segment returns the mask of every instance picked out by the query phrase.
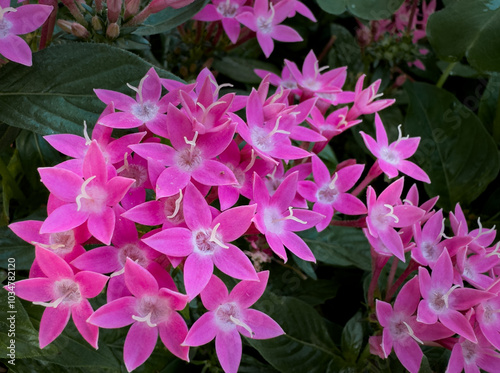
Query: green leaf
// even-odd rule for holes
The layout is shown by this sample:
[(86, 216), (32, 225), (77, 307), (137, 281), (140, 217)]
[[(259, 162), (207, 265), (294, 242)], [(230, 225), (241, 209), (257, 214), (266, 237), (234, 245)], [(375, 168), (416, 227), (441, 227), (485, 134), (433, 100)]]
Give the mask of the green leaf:
[[(105, 106), (93, 92), (93, 88), (102, 88), (130, 93), (127, 83), (137, 84), (152, 66), (132, 53), (105, 44), (73, 43), (50, 47), (34, 54), (32, 67), (12, 63), (0, 68), (0, 121), (12, 126), (27, 129), (43, 135), (58, 133), (73, 133), (81, 136), (83, 132), (83, 121), (93, 124)], [(179, 79), (167, 71), (155, 68), (162, 78)]]
[[(450, 76), (458, 76), (468, 78), (476, 78), (482, 75), (479, 72), (468, 65), (457, 62), (452, 69), (450, 73)], [(437, 61), (437, 65), (442, 72), (446, 70), (449, 65), (450, 64), (445, 61)]]
[(493, 139), (487, 132), (478, 117), (447, 91), (425, 83), (406, 83), (405, 88), (410, 98), (410, 102), (405, 121), (405, 130), (411, 137), (420, 136), (421, 140), (417, 152), (414, 157), (416, 161), (428, 174), (432, 183), (424, 185), (430, 196), (440, 195), (438, 203), (447, 210), (451, 210), (457, 202), (467, 205), (480, 195), (491, 181), (497, 176), (500, 166), (498, 151)]
[(342, 353), (346, 361), (354, 364), (357, 360), (363, 344), (363, 328), (361, 322), (361, 314), (358, 312), (347, 322), (342, 332), (341, 341), (341, 345)]
[(267, 292), (256, 305), (258, 309), (270, 316), (280, 324), (286, 334), (269, 340), (256, 340), (248, 338), (245, 340), (252, 346), (275, 368), (281, 372), (294, 373), (303, 373), (306, 366), (308, 373), (324, 373), (329, 363), (336, 356), (336, 349), (328, 334), (325, 324), (321, 316), (308, 304), (291, 297), (280, 297)]
[(342, 14), (346, 9), (346, 1), (348, 0), (317, 0), (317, 2), (320, 8), (324, 11), (331, 14), (338, 15)]
[[(481, 97), (478, 114), (479, 117), (494, 139), (498, 143), (500, 143), (500, 107), (499, 103), (500, 97), (500, 74), (491, 76)], [(480, 80), (484, 85), (484, 80)]]
[(402, 4), (404, 0), (347, 0), (347, 7), (350, 12), (357, 17), (368, 20), (378, 20), (390, 18), (393, 14)]
[(137, 30), (134, 31), (133, 34), (140, 35), (152, 35), (166, 32), (189, 20), (202, 9), (210, 0), (195, 0), (194, 2), (184, 7), (177, 9), (169, 7), (159, 12), (148, 17)]
[(255, 74), (254, 69), (259, 69), (268, 71), (279, 75), (282, 73), (272, 64), (253, 59), (244, 58), (233, 56), (225, 56), (221, 59), (216, 59), (213, 64), (213, 67), (221, 73), (236, 81), (251, 84), (258, 84), (263, 80)]
[(335, 41), (328, 55), (328, 66), (333, 67), (348, 66), (348, 72), (350, 80), (354, 81), (357, 77), (358, 72), (363, 70), (363, 64), (359, 45), (355, 38), (350, 32), (349, 30), (342, 26), (337, 24), (331, 24), (330, 29), (331, 35), (335, 37)]
[(427, 27), (427, 34), (430, 42), (439, 58), (451, 62), (459, 61), (465, 56), (472, 67), (484, 71), (500, 71), (500, 35), (497, 28), (500, 23), (500, 0), (478, 0), (473, 2), (466, 0), (458, 0), (430, 16)]
[(5, 227), (0, 227), (0, 267), (5, 268), (9, 258), (14, 258), (17, 271), (18, 270), (27, 270), (31, 268), (35, 255), (34, 246), (22, 240), (12, 232), (9, 228), (4, 226)]
[(367, 271), (371, 271), (371, 264), (370, 247), (363, 233), (359, 228), (355, 228), (335, 226), (330, 226), (320, 233), (313, 229), (308, 230), (300, 233), (300, 235), (313, 252), (317, 260), (329, 264), (337, 266), (355, 266)]

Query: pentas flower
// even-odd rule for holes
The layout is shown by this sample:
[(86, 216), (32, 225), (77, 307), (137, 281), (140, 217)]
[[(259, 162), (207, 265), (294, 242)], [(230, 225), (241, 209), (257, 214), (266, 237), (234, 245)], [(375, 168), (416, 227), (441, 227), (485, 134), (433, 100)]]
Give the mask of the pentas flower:
[(293, 0), (286, 0), (282, 1), (275, 6), (267, 0), (255, 0), (252, 11), (243, 12), (235, 18), (251, 30), (256, 32), (257, 39), (266, 57), (269, 57), (274, 48), (274, 44), (273, 39), (278, 41), (287, 42), (298, 42), (303, 40), (297, 32), (289, 26), (279, 24), (286, 19), (294, 7)]
[(193, 17), (195, 20), (211, 22), (220, 20), (224, 30), (233, 44), (237, 42), (240, 32), (240, 23), (234, 18), (243, 12), (252, 10), (252, 8), (244, 5), (247, 1), (245, 0), (212, 0), (211, 4), (207, 4), (202, 10)]
[[(298, 164), (290, 168), (285, 172), (283, 162), (281, 162), (276, 166), (274, 167), (272, 172), (268, 173), (263, 179), (271, 197), (274, 194), (286, 177), (295, 172), (298, 172), (298, 181), (303, 181), (310, 175), (312, 171), (312, 166), (310, 162), (306, 163)], [(299, 193), (296, 193), (290, 205), (294, 207), (304, 208), (308, 208), (307, 202), (303, 196)]]
[(206, 344), (215, 338), (216, 354), (225, 373), (237, 373), (242, 353), (242, 344), (240, 334), (252, 339), (267, 339), (276, 337), (284, 333), (280, 326), (268, 316), (261, 312), (250, 308), (262, 295), (266, 287), (269, 276), (269, 271), (258, 273), (259, 281), (242, 281), (235, 286), (229, 294), (227, 288), (219, 278), (213, 275), (206, 287), (201, 293), (202, 304), (210, 311), (201, 316), (193, 325), (187, 335), (183, 345), (188, 346), (198, 346)]
[(426, 341), (432, 341), (449, 337), (455, 333), (439, 323), (428, 325), (417, 322), (416, 317), (414, 314), (420, 301), (418, 277), (414, 277), (403, 286), (398, 294), (393, 309), (390, 304), (379, 300), (376, 301), (376, 308), (377, 318), (381, 326), (384, 327), (381, 344), (382, 350), (385, 358), (387, 358), (393, 348), (399, 360), (403, 365), (407, 369), (412, 373), (418, 372), (423, 354), (421, 349), (418, 344), (422, 344)]
[(101, 292), (105, 285), (108, 277), (94, 272), (82, 271), (75, 274), (67, 262), (51, 251), (37, 246), (36, 251), (36, 259), (45, 277), (22, 280), (15, 283), (15, 294), (19, 297), (45, 307), (40, 323), (39, 340), (40, 348), (44, 348), (60, 335), (71, 317), (81, 335), (93, 347), (97, 349), (98, 335), (98, 328), (86, 322), (87, 318), (94, 312), (88, 298), (94, 298)]
[(40, 233), (53, 233), (67, 231), (87, 222), (87, 228), (94, 237), (105, 244), (109, 244), (115, 227), (115, 214), (112, 207), (118, 204), (135, 180), (109, 174), (104, 157), (96, 141), (92, 140), (83, 162), (83, 178), (71, 171), (58, 168), (38, 168), (42, 181), (49, 190), (53, 194), (63, 203), (50, 214), (41, 227)]
[(453, 266), (447, 250), (444, 250), (438, 259), (430, 276), (426, 268), (419, 267), (419, 278), (420, 290), (423, 300), (419, 303), (417, 315), (417, 321), (429, 324), (435, 324), (438, 320), (444, 325), (456, 333), (474, 343), (477, 343), (477, 339), (473, 329), (467, 319), (460, 311), (466, 311), (485, 300), (490, 299), (496, 296), (495, 294), (470, 288), (462, 288), (458, 285), (453, 285)]
[(10, 0), (0, 0), (0, 54), (12, 61), (28, 66), (32, 66), (32, 55), (30, 47), (22, 38), (18, 36), (32, 32), (42, 26), (49, 16), (52, 11), (53, 7), (49, 5), (33, 4), (23, 5), (16, 8), (10, 7)]
[(371, 84), (370, 86), (363, 90), (363, 84), (365, 76), (364, 73), (358, 80), (355, 87), (355, 91), (354, 104), (349, 110), (346, 120), (351, 121), (357, 119), (360, 115), (367, 114), (371, 114), (379, 111), (391, 105), (395, 102), (395, 99), (386, 99), (375, 101), (378, 97), (382, 97), (383, 93), (377, 93), (381, 83), (380, 79)]
[(306, 57), (303, 64), (302, 73), (298, 68), (296, 64), (290, 61), (285, 59), (285, 63), (296, 81), (298, 86), (302, 89), (303, 93), (301, 99), (304, 100), (313, 96), (319, 97), (334, 105), (352, 102), (354, 98), (354, 92), (343, 92), (342, 88), (345, 82), (347, 76), (346, 67), (334, 69), (321, 74), (321, 71), (328, 69), (328, 65), (319, 69), (319, 63), (312, 49)]
[[(84, 225), (62, 232), (39, 234), (40, 229), (44, 221), (27, 220), (10, 224), (9, 228), (19, 237), (30, 244), (49, 249), (68, 263), (77, 257), (86, 252), (82, 245), (92, 236)], [(37, 262), (36, 257), (30, 268), (30, 277), (46, 277)]]
[(279, 116), (265, 122), (264, 111), (264, 106), (256, 90), (253, 88), (248, 100), (246, 112), (247, 119), (247, 123), (234, 114), (230, 114), (232, 119), (237, 123), (237, 131), (241, 136), (255, 151), (261, 158), (277, 164), (276, 159), (281, 159), (288, 160), (304, 158), (310, 156), (310, 153), (303, 149), (293, 146), (290, 139), (290, 128), (283, 129), (280, 125), (281, 117)]
[(153, 189), (149, 178), (148, 169), (148, 161), (136, 154), (130, 156), (128, 152), (124, 156), (123, 163), (117, 170), (117, 174), (120, 176), (135, 180), (123, 198), (121, 203), (126, 210), (145, 202), (146, 198), (146, 189)]
[(186, 187), (183, 206), (185, 222), (188, 228), (179, 227), (169, 228), (153, 235), (143, 241), (160, 252), (173, 257), (187, 257), (184, 266), (184, 284), (190, 300), (200, 293), (208, 283), (213, 272), (214, 265), (223, 272), (234, 278), (249, 280), (257, 280), (255, 270), (247, 256), (237, 247), (230, 243), (244, 234), (249, 227), (255, 211), (255, 205), (240, 206), (226, 210), (213, 219), (209, 206), (204, 198), (194, 185), (190, 184)]
[(476, 321), (483, 335), (495, 348), (500, 349), (500, 314), (498, 311), (500, 308), (500, 298), (498, 295), (500, 279), (497, 279), (486, 291), (496, 294), (498, 296), (485, 300), (480, 303), (475, 308)]
[(456, 270), (460, 273), (461, 278), (476, 288), (481, 289), (485, 289), (489, 287), (493, 284), (494, 280), (492, 276), (493, 272), (491, 270), (499, 265), (500, 265), (500, 257), (489, 255), (485, 253), (477, 254), (471, 253), (467, 246), (463, 246), (458, 251), (456, 258)]
[(368, 215), (366, 220), (369, 232), (372, 236), (380, 238), (390, 252), (391, 251), (400, 261), (405, 261), (403, 243), (401, 237), (395, 229), (410, 226), (418, 222), (424, 216), (425, 211), (415, 206), (405, 205), (400, 205), (400, 198), (404, 182), (404, 178), (400, 178), (387, 187), (378, 198), (373, 188), (368, 185), (367, 194)]
[(141, 144), (129, 146), (132, 150), (144, 158), (154, 159), (167, 167), (159, 176), (156, 182), (156, 198), (168, 197), (176, 194), (186, 186), (192, 178), (202, 184), (210, 186), (217, 185), (228, 185), (237, 183), (235, 176), (229, 168), (214, 158), (224, 151), (231, 141), (235, 131), (234, 125), (230, 125), (219, 131), (199, 135), (198, 131), (193, 131), (190, 120), (178, 109), (170, 104), (166, 123), (172, 147), (161, 144)]
[(298, 176), (298, 172), (294, 172), (285, 178), (274, 194), (271, 197), (263, 179), (254, 173), (254, 192), (253, 199), (257, 204), (257, 211), (253, 220), (257, 229), (266, 236), (266, 240), (272, 250), (281, 258), (286, 262), (287, 258), (285, 250), (285, 246), (293, 253), (303, 260), (315, 262), (315, 257), (307, 245), (298, 235), (292, 232), (305, 230), (314, 226), (324, 219), (324, 215), (320, 214), (316, 212), (303, 209), (295, 209), (290, 205), (297, 191)]
[(178, 99), (178, 92), (174, 91), (162, 97), (161, 98), (162, 86), (159, 76), (152, 67), (141, 80), (138, 87), (134, 87), (130, 85), (127, 86), (136, 92), (136, 99), (122, 93), (103, 89), (93, 89), (100, 100), (107, 105), (113, 102), (115, 109), (121, 111), (109, 114), (99, 119), (98, 123), (113, 128), (127, 129), (132, 128), (136, 128), (144, 124), (150, 130), (154, 133), (167, 138), (167, 132), (165, 127), (166, 113), (169, 103), (174, 102)]
[(409, 138), (410, 136), (402, 137), (401, 126), (398, 126), (399, 136), (395, 142), (389, 144), (386, 131), (378, 113), (375, 114), (376, 138), (376, 142), (371, 136), (366, 134), (362, 131), (359, 131), (367, 147), (374, 156), (377, 157), (377, 161), (381, 169), (389, 178), (393, 178), (397, 176), (399, 171), (417, 180), (430, 183), (430, 180), (426, 173), (418, 166), (412, 162), (406, 160), (416, 152), (421, 137)]
[(160, 287), (154, 276), (145, 269), (128, 257), (125, 266), (125, 284), (132, 295), (123, 297), (108, 303), (97, 310), (87, 319), (88, 324), (106, 328), (120, 328), (132, 324), (126, 336), (124, 347), (124, 360), (126, 368), (129, 372), (141, 365), (148, 359), (155, 347), (159, 336), (166, 348), (176, 356), (188, 362), (188, 347), (180, 346), (187, 333), (187, 326), (184, 320), (176, 311), (183, 310), (187, 303), (187, 296), (168, 288)]
[(302, 94), (302, 90), (298, 86), (297, 82), (291, 73), (288, 67), (285, 65), (282, 70), (281, 77), (271, 72), (264, 70), (258, 69), (254, 69), (254, 71), (259, 77), (263, 79), (268, 77), (269, 82), (273, 85), (277, 87), (281, 87), (291, 91), (290, 101), (293, 101), (294, 96), (300, 97)]
[[(292, 10), (288, 16), (290, 18), (294, 17), (296, 13), (298, 13), (316, 23), (316, 19), (310, 9), (305, 6), (305, 4), (297, 0), (293, 0), (294, 4)], [(284, 0), (270, 0), (275, 4), (276, 4)]]
[[(500, 355), (484, 336), (479, 328), (476, 327), (475, 332), (477, 336), (477, 343), (474, 343), (464, 337), (460, 337), (453, 347), (446, 371), (446, 373), (459, 373), (463, 371), (468, 372), (479, 372), (480, 370), (488, 372), (496, 372), (500, 371)], [(474, 323), (474, 317), (471, 317), (470, 325)]]
[(365, 165), (353, 165), (342, 168), (336, 172), (331, 176), (325, 164), (315, 154), (312, 158), (312, 170), (314, 178), (314, 182), (310, 181), (299, 181), (298, 186), (298, 192), (309, 201), (314, 203), (313, 210), (325, 216), (324, 220), (316, 225), (318, 232), (323, 230), (330, 224), (335, 210), (344, 214), (353, 215), (361, 215), (367, 212), (366, 206), (357, 198), (351, 194), (347, 193), (357, 182), (363, 171)]

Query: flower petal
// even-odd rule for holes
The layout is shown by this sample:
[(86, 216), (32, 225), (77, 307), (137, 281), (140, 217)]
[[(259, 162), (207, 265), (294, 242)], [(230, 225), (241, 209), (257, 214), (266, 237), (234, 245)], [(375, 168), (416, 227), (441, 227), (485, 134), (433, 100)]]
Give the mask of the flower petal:
[(124, 342), (124, 360), (126, 368), (130, 372), (145, 362), (150, 356), (156, 345), (158, 337), (158, 328), (154, 327), (149, 327), (146, 323), (140, 322), (136, 322), (131, 327)]
[(88, 318), (88, 322), (94, 325), (105, 328), (120, 328), (129, 325), (135, 321), (132, 317), (135, 313), (135, 308), (137, 301), (136, 297), (126, 296), (107, 303), (98, 309)]
[(42, 349), (49, 344), (56, 338), (59, 336), (67, 324), (71, 315), (71, 309), (68, 307), (64, 307), (60, 305), (57, 308), (47, 307), (43, 313), (40, 323), (39, 340), (39, 344), (41, 349)]

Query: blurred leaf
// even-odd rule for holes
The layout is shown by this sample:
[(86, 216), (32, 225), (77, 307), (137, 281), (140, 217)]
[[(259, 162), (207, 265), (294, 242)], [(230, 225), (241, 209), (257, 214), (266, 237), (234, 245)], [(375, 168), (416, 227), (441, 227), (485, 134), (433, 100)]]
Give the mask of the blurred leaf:
[(342, 332), (341, 343), (342, 354), (347, 362), (354, 363), (357, 361), (360, 352), (362, 347), (363, 341), (363, 329), (361, 323), (361, 313), (356, 313), (346, 324)]
[(303, 373), (305, 368), (308, 373), (324, 373), (330, 361), (336, 356), (336, 349), (329, 336), (322, 318), (310, 305), (292, 297), (280, 297), (268, 292), (255, 304), (257, 308), (271, 317), (280, 324), (286, 334), (269, 340), (257, 340), (246, 338), (247, 342), (259, 351), (262, 356), (275, 368), (281, 372), (294, 373)]
[(331, 14), (338, 15), (343, 13), (346, 9), (346, 1), (348, 0), (317, 0), (317, 2), (320, 8), (326, 12)]
[(451, 62), (460, 61), (465, 55), (472, 67), (482, 71), (500, 71), (500, 34), (497, 29), (500, 22), (500, 2), (496, 0), (478, 0), (472, 2), (468, 0), (458, 0), (430, 16), (427, 27), (427, 34), (430, 42), (439, 58)]
[(292, 255), (293, 260), (297, 265), (305, 274), (306, 275), (314, 280), (317, 280), (317, 277), (312, 262), (306, 261), (299, 258), (293, 254)]
[(21, 270), (29, 270), (35, 257), (34, 246), (22, 240), (11, 231), (8, 227), (0, 227), (0, 267), (6, 267), (8, 258), (15, 258), (16, 262), (16, 269)]
[(497, 176), (500, 166), (498, 151), (493, 139), (487, 132), (478, 117), (447, 91), (425, 83), (406, 83), (405, 88), (411, 98), (405, 121), (405, 132), (413, 136), (421, 136), (419, 148), (414, 157), (417, 162), (428, 174), (433, 183), (425, 185), (427, 191), (430, 196), (440, 195), (438, 204), (450, 211), (457, 202), (467, 205), (480, 195), (491, 181)]
[(176, 9), (169, 7), (159, 12), (148, 17), (137, 30), (134, 31), (133, 34), (140, 35), (150, 35), (163, 33), (168, 31), (189, 20), (202, 9), (210, 0), (195, 0), (194, 2), (186, 6)]
[(334, 226), (329, 226), (319, 234), (314, 228), (300, 233), (300, 235), (311, 249), (318, 261), (337, 266), (355, 266), (367, 271), (371, 271), (371, 264), (370, 247), (362, 231), (357, 228)]
[[(7, 64), (0, 71), (0, 121), (12, 126), (27, 129), (43, 135), (57, 133), (70, 133), (82, 135), (84, 121), (92, 125), (105, 106), (93, 92), (93, 88), (102, 88), (130, 93), (132, 91), (125, 85), (129, 83), (137, 85), (140, 80), (152, 66), (132, 53), (105, 44), (72, 43), (50, 47), (34, 54), (32, 67), (16, 64)], [(179, 79), (167, 71), (155, 68), (161, 78)]]
[(253, 357), (243, 353), (242, 356), (240, 365), (238, 371), (240, 373), (277, 373), (278, 371), (272, 367), (261, 362)]
[(498, 143), (500, 143), (500, 107), (499, 103), (500, 97), (500, 73), (495, 75), (491, 76), (481, 97), (478, 114), (479, 117), (494, 139)]
[[(370, 20), (378, 20), (390, 18), (393, 14), (402, 4), (404, 0), (347, 0), (347, 9), (355, 16), (363, 19)], [(329, 0), (334, 1), (336, 0)]]
[(343, 26), (336, 24), (331, 24), (330, 29), (331, 35), (335, 37), (335, 41), (333, 44), (331, 49), (328, 54), (328, 64), (331, 68), (335, 68), (343, 66), (348, 66), (347, 73), (353, 75), (352, 79), (354, 80), (359, 71), (363, 71), (363, 63), (359, 46), (354, 36)]
[(263, 80), (255, 74), (254, 69), (260, 69), (275, 73), (281, 76), (281, 72), (277, 70), (275, 66), (269, 63), (263, 62), (258, 60), (233, 56), (225, 56), (221, 59), (216, 59), (213, 64), (213, 67), (221, 73), (238, 82), (253, 84), (258, 84)]
[[(459, 63), (457, 62), (453, 68), (450, 73), (450, 76), (458, 76), (468, 78), (475, 78), (481, 76), (481, 74), (476, 70), (470, 66), (465, 64)], [(448, 66), (450, 64), (445, 61), (437, 61), (437, 65), (442, 72), (444, 72)]]

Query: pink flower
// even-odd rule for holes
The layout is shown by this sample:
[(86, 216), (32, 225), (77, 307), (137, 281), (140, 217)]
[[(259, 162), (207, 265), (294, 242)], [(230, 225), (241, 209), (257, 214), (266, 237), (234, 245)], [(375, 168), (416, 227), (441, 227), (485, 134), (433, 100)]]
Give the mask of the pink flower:
[(144, 240), (147, 244), (160, 252), (173, 257), (187, 257), (184, 266), (184, 280), (186, 292), (191, 300), (204, 289), (213, 273), (214, 265), (226, 274), (235, 278), (249, 280), (256, 280), (256, 273), (248, 257), (237, 247), (229, 243), (244, 234), (249, 227), (255, 211), (255, 205), (241, 206), (226, 210), (213, 219), (210, 208), (201, 193), (190, 183), (186, 188), (183, 206), (187, 228), (180, 227), (168, 228)]
[(40, 324), (39, 340), (40, 348), (43, 348), (52, 342), (63, 331), (71, 316), (80, 333), (91, 346), (97, 349), (98, 333), (98, 328), (85, 322), (92, 313), (93, 309), (87, 298), (94, 298), (101, 292), (106, 283), (108, 277), (94, 272), (82, 271), (75, 275), (68, 263), (51, 251), (37, 246), (36, 251), (36, 259), (42, 271), (46, 277), (22, 280), (15, 283), (15, 294), (21, 298), (45, 307)]
[(284, 21), (290, 13), (294, 7), (293, 0), (288, 0), (282, 1), (275, 6), (267, 0), (255, 0), (253, 11), (244, 12), (236, 17), (237, 20), (257, 34), (257, 39), (266, 57), (269, 57), (274, 48), (273, 39), (284, 42), (297, 42), (303, 40), (297, 32), (289, 26), (279, 24)]
[(370, 86), (363, 90), (363, 84), (365, 75), (362, 75), (358, 80), (355, 87), (355, 92), (354, 103), (348, 113), (346, 120), (351, 121), (357, 119), (360, 115), (367, 114), (371, 114), (379, 111), (391, 105), (395, 102), (395, 99), (386, 99), (375, 101), (378, 97), (383, 96), (383, 93), (376, 94), (381, 84), (380, 79), (371, 84)]
[(18, 35), (26, 34), (34, 31), (42, 26), (52, 11), (53, 7), (48, 5), (32, 4), (25, 5), (15, 8), (10, 7), (10, 0), (0, 0), (0, 53), (6, 58), (12, 61), (28, 66), (32, 66), (32, 55), (31, 50), (27, 43)]
[(125, 266), (125, 283), (132, 296), (123, 297), (106, 304), (94, 312), (87, 320), (90, 325), (106, 328), (120, 328), (132, 324), (127, 334), (124, 346), (124, 360), (126, 367), (129, 372), (141, 365), (148, 359), (157, 343), (158, 333), (166, 348), (176, 356), (188, 362), (188, 347), (180, 346), (187, 333), (187, 326), (184, 320), (176, 311), (183, 310), (187, 303), (187, 296), (167, 288), (160, 288), (157, 281), (152, 274), (128, 257)]
[(430, 179), (420, 167), (406, 159), (410, 157), (416, 152), (420, 139), (419, 137), (411, 138), (408, 136), (402, 138), (401, 125), (398, 127), (399, 135), (398, 139), (389, 145), (386, 131), (377, 112), (375, 116), (376, 136), (377, 142), (370, 136), (361, 131), (359, 131), (367, 147), (377, 158), (378, 163), (383, 172), (390, 178), (395, 178), (398, 174), (398, 170), (417, 180), (430, 183)]
[(230, 294), (222, 281), (214, 275), (201, 294), (202, 303), (209, 311), (201, 316), (193, 325), (187, 335), (183, 345), (188, 346), (199, 346), (207, 343), (214, 339), (218, 358), (223, 369), (227, 373), (237, 373), (242, 353), (242, 346), (240, 333), (247, 337), (257, 339), (268, 339), (284, 334), (280, 326), (268, 316), (261, 312), (250, 308), (262, 295), (266, 287), (269, 275), (268, 271), (258, 273), (259, 281), (242, 281), (234, 287)]

